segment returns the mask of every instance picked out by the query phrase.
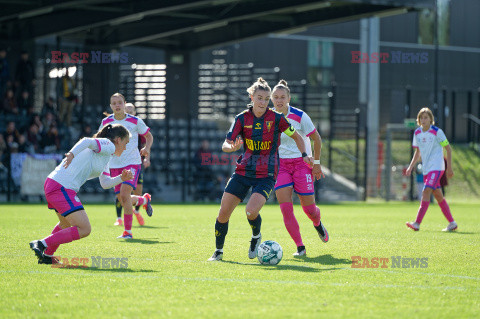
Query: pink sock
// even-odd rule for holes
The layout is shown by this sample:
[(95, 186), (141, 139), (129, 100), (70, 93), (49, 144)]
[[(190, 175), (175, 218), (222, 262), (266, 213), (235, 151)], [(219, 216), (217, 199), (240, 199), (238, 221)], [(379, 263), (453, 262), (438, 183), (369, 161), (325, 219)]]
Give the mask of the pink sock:
[(417, 214), (416, 221), (419, 225), (421, 223), (425, 215), (430, 203), (429, 201), (424, 201), (422, 200)]
[(293, 204), (289, 202), (284, 203), (280, 204), (280, 208), (283, 216), (284, 223), (286, 227), (287, 230), (297, 246), (304, 246), (302, 240), (300, 232), (299, 225), (295, 217), (293, 209)]
[(140, 196), (132, 195), (132, 202), (133, 206), (140, 206), (144, 205), (145, 201), (144, 197), (142, 196)]
[(47, 245), (48, 247), (53, 246), (59, 246), (59, 245), (67, 243), (80, 239), (80, 238), (77, 226), (73, 226), (61, 230), (56, 232), (53, 234), (43, 239), (43, 240)]
[(312, 221), (315, 227), (320, 225), (321, 214), (320, 216), (320, 209), (314, 204), (307, 206), (302, 206), (303, 210)]
[(445, 199), (440, 203), (439, 202), (440, 209), (441, 207), (442, 212), (446, 218), (450, 223), (454, 221), (453, 217), (451, 214), (451, 212), (448, 204)]
[[(58, 249), (59, 245), (49, 245), (47, 249), (45, 250), (45, 254), (49, 256), (53, 256), (57, 249)], [(51, 235), (52, 234), (53, 234), (63, 229), (59, 227), (60, 223), (58, 223), (52, 231)]]
[(125, 231), (127, 231), (131, 232), (133, 216), (133, 214), (127, 215), (129, 214), (124, 214), (124, 221)]

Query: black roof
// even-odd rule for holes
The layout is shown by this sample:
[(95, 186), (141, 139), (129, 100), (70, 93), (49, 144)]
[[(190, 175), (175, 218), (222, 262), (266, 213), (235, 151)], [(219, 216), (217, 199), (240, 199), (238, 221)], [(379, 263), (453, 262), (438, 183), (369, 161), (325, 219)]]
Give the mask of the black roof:
[(342, 1), (310, 0), (140, 0), (81, 0), (67, 1), (29, 0), (0, 0), (0, 42), (26, 41), (49, 36), (59, 36), (63, 39), (78, 41), (84, 44), (116, 46), (138, 45), (175, 50), (192, 50), (230, 43), (261, 36), (274, 32), (289, 32), (304, 27), (348, 21), (366, 17), (392, 15), (433, 6), (434, 0), (370, 0), (346, 0)]

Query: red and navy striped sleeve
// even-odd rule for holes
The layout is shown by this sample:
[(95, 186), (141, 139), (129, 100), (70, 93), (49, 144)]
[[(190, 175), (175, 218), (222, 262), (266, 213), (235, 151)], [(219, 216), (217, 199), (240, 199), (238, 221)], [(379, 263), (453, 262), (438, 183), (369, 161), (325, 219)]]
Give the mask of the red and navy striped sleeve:
[(232, 141), (236, 139), (238, 135), (242, 136), (242, 131), (244, 124), (244, 113), (241, 113), (235, 117), (235, 119), (230, 128), (225, 138)]

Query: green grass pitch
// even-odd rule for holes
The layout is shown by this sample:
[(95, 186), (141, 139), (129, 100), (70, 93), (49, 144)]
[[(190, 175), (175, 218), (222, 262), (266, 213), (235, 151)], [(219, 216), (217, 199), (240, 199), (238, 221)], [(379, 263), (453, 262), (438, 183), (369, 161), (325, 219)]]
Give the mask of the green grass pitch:
[[(56, 222), (56, 216), (44, 205), (0, 205), (0, 228), (1, 232), (0, 271), (1, 283), (0, 318), (99, 318), (103, 317), (162, 318), (384, 318), (479, 318), (480, 311), (480, 205), (472, 203), (465, 204), (453, 202), (450, 207), (459, 227), (456, 233), (441, 232), (447, 223), (436, 203), (431, 205), (418, 233), (405, 228), (405, 221), (414, 220), (419, 203), (364, 203), (321, 205), (322, 219), (330, 235), (330, 243), (322, 243), (300, 206), (294, 206), (308, 254), (303, 259), (291, 256), (296, 249), (283, 224), (282, 216), (277, 205), (266, 205), (261, 212), (263, 240), (275, 240), (283, 246), (284, 257), (278, 266), (264, 266), (248, 258), (247, 253), (251, 233), (242, 205), (237, 208), (231, 219), (222, 262), (206, 262), (214, 250), (214, 223), (219, 205), (154, 205), (155, 212), (152, 218), (145, 216), (147, 225), (139, 228), (134, 220), (134, 239), (129, 241), (116, 239), (123, 229), (113, 225), (115, 214), (113, 205), (85, 205), (92, 227), (92, 234), (85, 239), (61, 246), (56, 255), (68, 258), (90, 258), (96, 256), (104, 258), (128, 258), (128, 268), (53, 268), (48, 265), (40, 265), (27, 244), (32, 240), (42, 238), (49, 234)], [(388, 258), (387, 268), (352, 268), (352, 256), (359, 256), (370, 261), (374, 258)], [(392, 267), (392, 255), (404, 258), (428, 258), (426, 267)]]

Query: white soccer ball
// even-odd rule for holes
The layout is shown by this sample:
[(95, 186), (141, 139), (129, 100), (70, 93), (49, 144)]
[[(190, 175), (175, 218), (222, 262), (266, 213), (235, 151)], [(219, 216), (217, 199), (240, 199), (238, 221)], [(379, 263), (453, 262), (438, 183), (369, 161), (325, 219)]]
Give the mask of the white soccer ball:
[(270, 265), (277, 265), (281, 260), (283, 256), (283, 251), (281, 246), (276, 242), (271, 240), (267, 240), (260, 244), (257, 251), (257, 258), (261, 264)]

